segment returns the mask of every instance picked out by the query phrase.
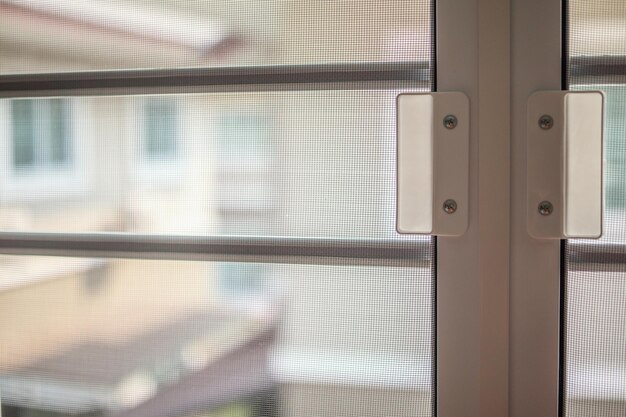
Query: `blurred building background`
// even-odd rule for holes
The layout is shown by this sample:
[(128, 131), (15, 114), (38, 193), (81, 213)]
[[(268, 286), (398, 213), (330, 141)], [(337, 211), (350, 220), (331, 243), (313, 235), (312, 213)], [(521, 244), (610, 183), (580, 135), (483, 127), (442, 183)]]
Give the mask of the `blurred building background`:
[[(119, 416), (207, 417), (431, 415), (432, 406), (432, 275), (428, 261), (422, 268), (349, 266), (316, 266), (3, 256), (0, 260), (0, 398), (2, 417)], [(104, 233), (111, 232), (169, 235), (240, 235), (370, 238), (394, 238), (394, 91), (310, 91), (292, 92), (184, 94), (0, 100), (0, 229), (7, 231)], [(258, 1), (0, 0), (0, 74), (105, 70), (428, 60), (430, 56), (430, 7), (428, 3), (403, 0), (359, 2), (357, 14), (352, 1)], [(424, 81), (416, 89), (430, 88)]]
[[(433, 403), (433, 282), (431, 261), (421, 267), (327, 266), (146, 260), (1, 256), (0, 261), (0, 411), (2, 417), (114, 416), (118, 417), (431, 416)], [(0, 231), (106, 233), (113, 232), (174, 236), (238, 235), (341, 238), (400, 238), (394, 233), (395, 91), (321, 90), (64, 97), (0, 99)], [(425, 61), (432, 60), (432, 5), (426, 0), (251, 0), (0, 0), (0, 71), (2, 75), (78, 71)], [(567, 331), (584, 346), (593, 346), (597, 340), (624, 340), (626, 315), (589, 299), (623, 299), (626, 288), (620, 280), (604, 285), (599, 272), (580, 284), (581, 303), (569, 309), (580, 325)], [(568, 383), (592, 388), (567, 396), (571, 404), (621, 401), (619, 357), (595, 349), (571, 349)], [(624, 86), (607, 86), (607, 222), (618, 225), (624, 217), (626, 163), (623, 150)], [(615, 54), (623, 50), (623, 38), (609, 38), (606, 46), (588, 42), (589, 49), (570, 51), (572, 56), (592, 55), (598, 48)], [(580, 25), (599, 28), (624, 20), (623, 16), (590, 16)], [(606, 390), (607, 380), (589, 378), (600, 370), (600, 376), (614, 375), (615, 392)], [(415, 90), (430, 90), (432, 80), (415, 81)], [(615, 226), (603, 240), (624, 240)]]

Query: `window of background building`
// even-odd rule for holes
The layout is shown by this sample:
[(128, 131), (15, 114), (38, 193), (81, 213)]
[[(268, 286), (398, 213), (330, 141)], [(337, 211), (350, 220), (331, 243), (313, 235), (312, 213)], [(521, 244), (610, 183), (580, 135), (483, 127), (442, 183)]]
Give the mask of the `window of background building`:
[(267, 265), (259, 264), (250, 264), (222, 263), (220, 266), (220, 285), (222, 293), (227, 297), (238, 297), (244, 299), (257, 297), (263, 295), (266, 290), (266, 276), (268, 268)]
[(38, 170), (54, 170), (70, 166), (72, 162), (72, 147), (73, 139), (71, 121), (71, 104), (69, 100), (63, 99), (35, 100), (26, 99), (13, 101), (11, 105), (12, 139), (12, 158), (14, 169), (18, 172), (26, 172)]
[(248, 158), (254, 161), (263, 163), (265, 159), (273, 153), (272, 148), (273, 146), (269, 139), (271, 131), (269, 127), (269, 114), (265, 114), (257, 112), (238, 112), (234, 111), (223, 115), (220, 125), (219, 132), (219, 136), (220, 152), (223, 157), (235, 160), (243, 158)]
[(150, 97), (145, 99), (143, 106), (143, 130), (142, 155), (149, 161), (162, 161), (173, 160), (177, 157), (180, 138), (179, 137), (179, 113), (176, 101), (174, 99), (166, 97)]

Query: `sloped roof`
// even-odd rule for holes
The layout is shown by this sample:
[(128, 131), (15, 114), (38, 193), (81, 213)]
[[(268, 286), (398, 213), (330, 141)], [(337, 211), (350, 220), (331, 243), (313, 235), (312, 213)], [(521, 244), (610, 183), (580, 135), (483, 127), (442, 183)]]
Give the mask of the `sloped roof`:
[(115, 33), (157, 43), (175, 45), (200, 50), (205, 50), (221, 42), (227, 35), (227, 29), (224, 23), (214, 19), (187, 16), (181, 13), (174, 13), (154, 7), (150, 8), (140, 6), (137, 2), (125, 1), (69, 0), (1, 0), (0, 5), (4, 6), (6, 11), (11, 10), (16, 13), (28, 14), (33, 17), (67, 25), (79, 26), (85, 29), (99, 30), (103, 32)]
[(174, 417), (184, 415), (190, 415), (203, 411), (212, 409), (263, 393), (268, 393), (275, 389), (275, 383), (271, 376), (269, 363), (270, 351), (274, 343), (276, 332), (275, 328), (269, 328), (203, 369), (180, 379), (178, 382), (163, 389), (155, 396), (134, 408), (113, 414), (114, 417)]
[[(0, 63), (0, 73), (56, 71), (57, 67), (65, 71), (98, 69), (124, 69), (199, 66), (219, 63), (236, 48), (242, 47), (245, 43), (242, 35), (233, 31), (226, 22), (206, 15), (198, 16), (191, 13), (182, 6), (178, 9), (167, 9), (131, 1), (98, 0), (0, 0), (0, 55), (9, 56)], [(13, 64), (26, 57), (30, 57), (25, 63)]]
[(247, 318), (222, 313), (195, 313), (117, 344), (89, 341), (80, 343), (65, 351), (56, 353), (26, 366), (0, 375), (0, 387), (3, 403), (19, 406), (74, 413), (100, 410), (119, 411), (122, 416), (156, 415), (151, 411), (146, 414), (142, 410), (161, 410), (162, 415), (178, 415), (173, 411), (193, 406), (206, 408), (243, 395), (272, 387), (267, 362), (268, 352), (274, 337), (274, 328), (258, 327)]

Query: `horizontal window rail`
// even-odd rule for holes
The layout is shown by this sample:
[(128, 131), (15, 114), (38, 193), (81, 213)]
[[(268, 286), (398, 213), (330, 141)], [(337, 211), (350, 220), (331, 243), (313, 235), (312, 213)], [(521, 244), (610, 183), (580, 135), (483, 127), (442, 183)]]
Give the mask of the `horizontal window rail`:
[(348, 239), (230, 236), (194, 237), (135, 235), (109, 233), (95, 234), (9, 233), (0, 233), (0, 254), (81, 257), (192, 260), (231, 262), (252, 262), (298, 264), (327, 265), (404, 266), (416, 267), (429, 266), (433, 261), (432, 238), (402, 239)]
[(289, 65), (210, 68), (161, 69), (141, 70), (99, 71), (35, 74), (21, 74), (0, 76), (0, 97), (11, 97), (67, 95), (115, 95), (148, 94), (155, 91), (176, 93), (189, 92), (281, 91), (315, 89), (392, 89), (406, 87), (427, 87), (432, 79), (433, 67), (428, 61), (410, 61), (408, 62), (336, 64), (287, 66)]
[(568, 81), (570, 85), (587, 84), (595, 82), (605, 84), (626, 84), (626, 56), (581, 56), (569, 58)]
[(567, 245), (568, 261), (570, 269), (577, 270), (596, 270), (600, 271), (609, 269), (614, 270), (622, 270), (626, 271), (626, 244), (622, 243), (586, 242), (585, 243), (579, 242), (568, 241)]

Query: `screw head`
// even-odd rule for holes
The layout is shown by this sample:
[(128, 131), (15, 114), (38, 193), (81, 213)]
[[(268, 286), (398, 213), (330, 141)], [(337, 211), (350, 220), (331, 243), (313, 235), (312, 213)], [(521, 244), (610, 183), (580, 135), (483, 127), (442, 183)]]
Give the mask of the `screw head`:
[(538, 210), (541, 215), (546, 216), (550, 215), (553, 211), (553, 206), (551, 202), (547, 201), (541, 201), (538, 206)]
[(455, 213), (457, 209), (457, 204), (455, 200), (449, 199), (443, 203), (443, 209), (445, 213), (451, 214)]
[(554, 124), (554, 122), (553, 118), (549, 115), (543, 115), (539, 118), (538, 123), (539, 127), (544, 130), (548, 130), (552, 128)]
[(446, 115), (443, 120), (443, 124), (446, 129), (453, 129), (457, 126), (458, 122), (457, 118), (453, 115)]

